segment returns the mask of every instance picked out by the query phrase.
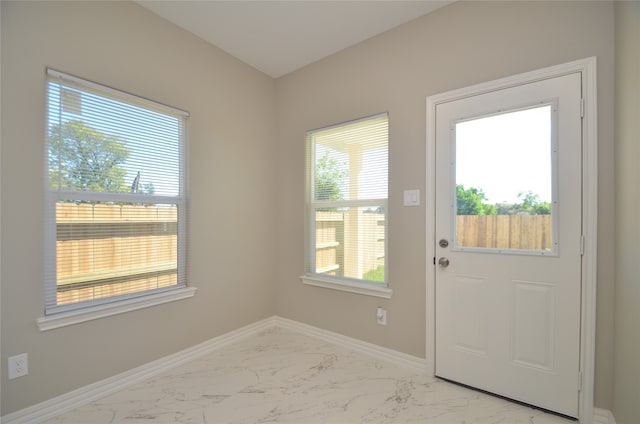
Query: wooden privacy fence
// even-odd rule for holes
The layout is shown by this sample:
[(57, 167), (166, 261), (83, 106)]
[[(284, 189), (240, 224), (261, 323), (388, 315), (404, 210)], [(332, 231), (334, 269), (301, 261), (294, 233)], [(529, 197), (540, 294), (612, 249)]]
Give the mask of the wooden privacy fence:
[(360, 279), (365, 274), (384, 264), (385, 246), (385, 215), (380, 213), (366, 211), (361, 208), (353, 208), (347, 212), (316, 211), (316, 273), (323, 273)]
[(316, 273), (326, 273), (332, 275), (338, 275), (337, 273), (340, 269), (340, 263), (343, 262), (344, 254), (344, 222), (343, 213), (333, 212), (316, 212)]
[[(135, 292), (177, 284), (177, 208), (160, 206), (81, 204), (69, 203), (57, 203), (56, 212), (57, 239), (56, 244), (56, 265), (58, 305)], [(316, 272), (357, 278), (383, 264), (385, 251), (385, 227), (384, 214), (360, 211), (356, 214), (320, 211), (316, 213)], [(551, 215), (511, 215), (471, 216), (459, 215), (456, 221), (458, 246), (542, 250), (552, 250)], [(345, 247), (348, 251), (356, 242), (360, 245), (358, 257), (345, 257)]]
[[(351, 262), (359, 262), (358, 266), (349, 263), (349, 259), (345, 260), (345, 244), (348, 244), (351, 223), (349, 213), (320, 211), (316, 215), (316, 272), (362, 279), (362, 274), (375, 269), (384, 263), (384, 215), (375, 213), (360, 213), (357, 226), (358, 238), (362, 244), (359, 258), (352, 258)], [(552, 249), (552, 238), (551, 215), (492, 215), (488, 216), (468, 215), (458, 215), (456, 221), (457, 245), (466, 247), (513, 249), (547, 251)], [(349, 268), (359, 269), (359, 275), (349, 273)]]
[(552, 238), (551, 215), (488, 215), (484, 216), (472, 215), (458, 215), (456, 221), (456, 241), (458, 246), (469, 247), (538, 250), (551, 250), (553, 242)]
[(173, 285), (177, 283), (177, 207), (69, 203), (56, 204), (56, 268), (58, 305), (124, 294)]

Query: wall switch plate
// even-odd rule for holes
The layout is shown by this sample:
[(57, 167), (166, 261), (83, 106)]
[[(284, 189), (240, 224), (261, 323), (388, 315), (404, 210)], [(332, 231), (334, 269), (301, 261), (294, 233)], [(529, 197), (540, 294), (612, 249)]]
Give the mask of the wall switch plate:
[(28, 357), (27, 353), (17, 355), (8, 358), (8, 379), (13, 379), (24, 376), (28, 375)]
[(420, 204), (420, 190), (418, 189), (414, 189), (410, 190), (405, 190), (404, 193), (404, 206), (419, 206)]
[(377, 320), (377, 324), (382, 325), (387, 325), (387, 312), (384, 308), (378, 307), (377, 310), (376, 316)]

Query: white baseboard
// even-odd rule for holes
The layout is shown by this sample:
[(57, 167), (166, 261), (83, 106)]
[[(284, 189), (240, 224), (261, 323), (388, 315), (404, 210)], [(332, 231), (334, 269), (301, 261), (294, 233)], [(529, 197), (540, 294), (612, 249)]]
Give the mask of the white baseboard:
[(594, 408), (592, 424), (616, 424), (615, 419), (611, 411), (603, 409), (598, 408)]
[(187, 349), (151, 362), (141, 366), (80, 388), (54, 398), (1, 417), (0, 422), (4, 424), (38, 424), (126, 388), (174, 367), (184, 364), (223, 347), (231, 343), (238, 341), (275, 326), (273, 316), (214, 338)]
[(426, 371), (426, 359), (417, 357), (360, 340), (302, 323), (284, 318), (280, 317), (274, 317), (275, 325), (284, 329), (304, 334), (369, 356), (401, 366), (408, 367), (420, 371)]
[[(126, 388), (167, 370), (189, 362), (230, 344), (244, 339), (258, 333), (277, 327), (309, 336), (382, 360), (423, 372), (427, 369), (426, 359), (410, 355), (289, 319), (275, 316), (257, 322), (214, 338), (192, 347), (106, 379), (99, 381), (46, 401), (1, 417), (0, 422), (4, 424), (38, 424)], [(616, 424), (613, 414), (607, 410), (594, 408), (592, 424)]]

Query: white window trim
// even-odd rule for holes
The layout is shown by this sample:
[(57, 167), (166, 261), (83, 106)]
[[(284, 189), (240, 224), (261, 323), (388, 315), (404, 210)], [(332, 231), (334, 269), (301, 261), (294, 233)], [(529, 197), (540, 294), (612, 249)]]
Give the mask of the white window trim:
[(63, 79), (69, 82), (73, 82), (102, 91), (110, 91), (130, 103), (145, 107), (146, 108), (152, 107), (159, 111), (165, 113), (169, 112), (173, 114), (185, 117), (189, 117), (190, 113), (186, 111), (152, 100), (117, 89), (82, 78), (77, 77), (51, 68), (47, 68), (46, 71), (49, 76)]
[(39, 318), (37, 324), (40, 331), (46, 331), (67, 326), (136, 310), (179, 300), (190, 298), (194, 296), (197, 288), (189, 286), (182, 288), (169, 290), (114, 302), (91, 306), (86, 308), (73, 310)]
[(390, 299), (392, 295), (392, 289), (385, 287), (372, 284), (349, 280), (343, 280), (337, 277), (330, 278), (328, 277), (324, 278), (318, 276), (304, 275), (299, 278), (304, 284), (319, 287), (342, 291), (363, 295), (365, 295), (387, 299)]

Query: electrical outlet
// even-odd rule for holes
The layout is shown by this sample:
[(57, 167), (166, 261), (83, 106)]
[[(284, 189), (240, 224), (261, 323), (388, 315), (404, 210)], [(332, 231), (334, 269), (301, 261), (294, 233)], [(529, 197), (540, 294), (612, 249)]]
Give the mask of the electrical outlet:
[(382, 325), (387, 325), (387, 312), (384, 308), (378, 307), (377, 310), (376, 316), (377, 320), (377, 324)]
[(24, 376), (28, 375), (28, 357), (27, 353), (17, 355), (8, 358), (8, 379), (13, 379)]

